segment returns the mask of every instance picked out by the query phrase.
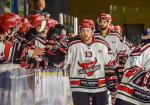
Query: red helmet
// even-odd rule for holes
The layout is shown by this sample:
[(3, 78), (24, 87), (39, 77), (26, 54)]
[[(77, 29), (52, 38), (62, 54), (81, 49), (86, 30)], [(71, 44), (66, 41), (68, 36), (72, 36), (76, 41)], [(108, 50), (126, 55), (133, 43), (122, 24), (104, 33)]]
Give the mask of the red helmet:
[(116, 26), (112, 25), (110, 25), (109, 28), (111, 31), (117, 31), (120, 35), (122, 32), (122, 30), (121, 26), (117, 25)]
[(120, 34), (122, 34), (122, 30), (121, 26), (117, 25), (115, 27), (114, 25), (114, 30), (118, 32)]
[(1, 22), (0, 23), (0, 27), (2, 32), (8, 32), (9, 29), (12, 28), (16, 27), (20, 22), (20, 17), (17, 15), (13, 13), (7, 13), (3, 15), (0, 17)]
[(121, 27), (122, 26), (117, 25), (113, 27), (115, 28), (113, 29), (118, 30), (122, 30)]
[(59, 22), (53, 19), (46, 19), (47, 25), (48, 28), (52, 28), (55, 27), (56, 23), (57, 25), (58, 23)]
[(80, 24), (79, 27), (80, 28), (90, 28), (94, 29), (95, 27), (94, 21), (91, 19), (83, 19)]
[(33, 15), (29, 16), (30, 24), (35, 27), (36, 27), (42, 24), (42, 23), (45, 19), (44, 15), (38, 14)]
[(110, 25), (109, 28), (112, 32), (113, 31), (115, 30), (115, 26), (114, 25)]
[(21, 26), (19, 31), (22, 32), (22, 33), (27, 31), (27, 28), (31, 26), (29, 22), (26, 18), (22, 17), (21, 20), (22, 26)]
[(112, 18), (110, 14), (102, 13), (101, 13), (98, 18), (98, 22), (99, 24), (99, 20), (108, 20), (110, 23), (112, 20)]

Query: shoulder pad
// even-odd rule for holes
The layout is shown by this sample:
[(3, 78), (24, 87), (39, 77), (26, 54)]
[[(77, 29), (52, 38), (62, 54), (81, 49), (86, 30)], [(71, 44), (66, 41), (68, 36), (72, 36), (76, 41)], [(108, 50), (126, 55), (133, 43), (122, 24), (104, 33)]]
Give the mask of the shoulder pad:
[(134, 47), (136, 48), (132, 51), (131, 56), (136, 56), (141, 54), (141, 45), (136, 46), (138, 47)]
[(123, 39), (120, 34), (116, 31), (111, 31), (110, 30), (109, 35), (113, 35), (117, 36), (120, 40), (121, 42)]
[(78, 34), (77, 36), (69, 38), (68, 39), (69, 43), (75, 40), (81, 39), (80, 38), (80, 36)]
[(141, 47), (141, 52), (145, 51), (146, 49), (150, 48), (150, 40), (143, 40), (141, 44), (140, 43)]
[(109, 44), (103, 39), (99, 37), (95, 37), (95, 42), (98, 42), (104, 44), (108, 49), (110, 53), (111, 50)]
[(68, 39), (68, 46), (67, 44), (68, 47), (76, 43), (81, 42), (81, 39), (79, 35), (76, 36)]

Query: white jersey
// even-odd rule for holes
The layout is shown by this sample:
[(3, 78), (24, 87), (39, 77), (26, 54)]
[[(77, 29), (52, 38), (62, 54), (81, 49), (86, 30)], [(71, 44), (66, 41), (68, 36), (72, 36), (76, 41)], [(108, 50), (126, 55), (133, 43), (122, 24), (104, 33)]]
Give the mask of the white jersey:
[[(145, 86), (139, 85), (140, 77), (144, 78), (146, 73), (149, 73), (150, 71), (150, 53), (149, 55), (150, 49), (150, 41), (146, 40), (148, 41), (143, 41), (131, 54), (131, 55), (127, 61), (126, 65), (125, 66), (125, 73), (121, 83), (120, 86), (117, 96), (117, 98), (119, 98), (121, 99), (137, 105), (150, 105), (150, 89), (149, 89)], [(140, 84), (142, 84), (141, 81)]]
[(124, 39), (122, 43), (123, 43), (122, 50), (123, 51), (125, 51), (125, 54), (129, 56), (131, 54), (132, 50), (132, 43), (129, 41), (125, 39)]
[(110, 62), (111, 58), (109, 54), (109, 45), (103, 40), (99, 38), (94, 38), (93, 43), (89, 45), (84, 44), (78, 35), (75, 39), (68, 44), (68, 53), (66, 57), (64, 68), (66, 70), (68, 70), (69, 68), (70, 74), (71, 90), (74, 91), (87, 92), (92, 93), (97, 92), (101, 92), (106, 90), (105, 80), (105, 76), (104, 65), (108, 64)]
[(2, 42), (0, 42), (0, 59), (3, 59), (4, 55), (5, 44)]
[(95, 33), (96, 38), (97, 36), (105, 40), (109, 45), (112, 51), (112, 57), (113, 55), (112, 60), (115, 61), (113, 60), (118, 59), (116, 58), (118, 53), (122, 51), (122, 47), (123, 45), (121, 36), (117, 33), (119, 32), (113, 31), (110, 30), (108, 33), (109, 34), (105, 37), (103, 36), (99, 33)]

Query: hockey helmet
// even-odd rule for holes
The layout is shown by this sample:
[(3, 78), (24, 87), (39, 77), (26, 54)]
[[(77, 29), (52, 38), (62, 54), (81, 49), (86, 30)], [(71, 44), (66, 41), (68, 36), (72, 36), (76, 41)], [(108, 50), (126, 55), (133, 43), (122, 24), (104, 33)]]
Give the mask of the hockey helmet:
[(100, 20), (106, 20), (111, 23), (112, 22), (112, 18), (110, 14), (102, 13), (98, 16), (97, 22), (99, 23)]
[(51, 18), (50, 19), (46, 19), (47, 24), (46, 24), (49, 29), (55, 27), (56, 23), (57, 25), (58, 23), (59, 22)]
[(90, 28), (95, 29), (95, 25), (93, 20), (91, 19), (84, 19), (80, 22), (79, 26), (80, 30), (82, 28)]
[(45, 29), (46, 25), (46, 23), (45, 16), (41, 14), (37, 14), (29, 16), (29, 20), (31, 25), (36, 28), (36, 27), (40, 26), (40, 30), (39, 28), (38, 31), (41, 32)]
[(21, 24), (22, 24), (19, 31), (23, 33), (27, 31), (27, 29), (31, 26), (29, 22), (26, 18), (22, 17), (21, 20)]
[(0, 26), (2, 33), (7, 32), (8, 32), (8, 30), (13, 28), (17, 27), (17, 26), (20, 22), (20, 17), (17, 15), (13, 13), (7, 13), (3, 15), (2, 15), (0, 19), (1, 19)]

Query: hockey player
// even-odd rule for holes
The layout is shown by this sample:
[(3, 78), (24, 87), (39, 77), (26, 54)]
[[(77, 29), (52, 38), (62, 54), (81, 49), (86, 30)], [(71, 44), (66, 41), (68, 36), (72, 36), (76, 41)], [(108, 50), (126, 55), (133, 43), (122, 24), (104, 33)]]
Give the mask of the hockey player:
[[(68, 47), (67, 55), (66, 57), (64, 69), (68, 71), (69, 71), (71, 88), (72, 92), (74, 105), (89, 105), (89, 96), (91, 96), (93, 101), (93, 105), (106, 105), (107, 103), (107, 95), (106, 88), (113, 92), (116, 92), (117, 88), (117, 78), (111, 65), (111, 58), (109, 54), (109, 46), (106, 41), (105, 41), (98, 37), (95, 37), (94, 34), (95, 25), (92, 19), (83, 19), (80, 24), (79, 27), (80, 35), (79, 35), (75, 37), (69, 42)], [(105, 67), (106, 64), (106, 69)]]
[[(3, 52), (4, 56), (4, 57), (2, 61), (0, 62), (2, 63), (7, 62), (11, 63), (9, 62), (16, 63), (22, 63), (20, 62), (22, 61), (18, 62), (20, 56), (21, 58), (21, 55), (18, 55), (19, 51), (23, 52), (26, 49), (21, 49), (21, 46), (19, 40), (17, 38), (17, 31), (19, 30), (20, 26), (20, 22), (21, 20), (19, 16), (15, 14), (11, 13), (8, 13), (4, 14), (1, 18), (1, 27), (0, 25), (1, 31), (1, 37), (4, 37), (0, 39), (4, 39), (2, 41), (5, 45), (4, 54)], [(18, 46), (19, 48), (16, 47)], [(20, 54), (22, 54), (21, 52)]]
[(118, 55), (118, 66), (116, 67), (116, 71), (118, 78), (118, 82), (121, 83), (122, 78), (124, 74), (124, 70), (123, 72), (124, 66), (125, 64), (129, 56), (130, 56), (131, 52), (132, 51), (130, 46), (130, 42), (128, 42), (128, 41), (124, 39), (122, 43), (123, 43), (122, 49), (123, 50), (119, 52)]
[(97, 34), (96, 32), (95, 35), (100, 37), (106, 41), (109, 45), (112, 51), (113, 58), (111, 59), (113, 60), (117, 60), (117, 56), (118, 52), (120, 52), (122, 49), (122, 41), (121, 43), (122, 39), (121, 36), (119, 34), (116, 30), (112, 29), (111, 25), (112, 19), (111, 15), (110, 14), (102, 13), (101, 13), (98, 18), (97, 21), (99, 26), (99, 30)]
[(114, 31), (117, 31), (121, 37), (122, 41), (121, 40), (122, 44), (122, 48), (120, 52), (118, 52), (117, 56), (118, 54), (118, 66), (116, 67), (116, 71), (118, 78), (118, 82), (120, 83), (122, 79), (124, 73), (123, 72), (124, 66), (128, 57), (130, 56), (132, 49), (131, 50), (132, 46), (132, 43), (127, 40), (125, 36), (124, 37), (122, 31), (121, 26), (117, 25), (116, 26), (112, 26), (112, 28), (110, 28)]
[(31, 26), (29, 22), (26, 18), (22, 17), (20, 17), (20, 21), (21, 19), (20, 23), (20, 27), (16, 34), (17, 36), (17, 38), (22, 45), (26, 46), (27, 42), (26, 38), (25, 37), (26, 34), (29, 30)]
[[(57, 23), (55, 20), (51, 19), (45, 19), (45, 17), (44, 16), (40, 14), (35, 14), (37, 15), (32, 15), (29, 17), (31, 24), (38, 32), (38, 36), (35, 38), (34, 43), (34, 47), (39, 48), (40, 48), (47, 51), (46, 55), (47, 54), (49, 53), (49, 55), (45, 58), (41, 59), (42, 61), (40, 62), (44, 64), (42, 65), (38, 65), (39, 67), (43, 66), (43, 68), (47, 68), (45, 67), (48, 66), (48, 56), (50, 57), (51, 55), (55, 56), (56, 52), (53, 50), (56, 50), (60, 48), (61, 48), (61, 47), (63, 43), (61, 43), (61, 39), (63, 39), (66, 33), (63, 34), (64, 30), (65, 31), (63, 26)], [(55, 59), (57, 59), (56, 57)]]
[[(118, 67), (119, 64), (118, 59), (118, 55), (120, 51), (121, 53), (123, 44), (122, 41), (122, 37), (120, 36), (120, 32), (119, 34), (117, 29), (117, 32), (114, 27), (111, 23), (112, 23), (112, 18), (110, 14), (105, 13), (101, 13), (98, 18), (97, 21), (98, 25), (98, 29), (100, 29), (96, 32), (98, 33), (95, 33), (96, 36), (101, 38), (105, 40), (109, 45), (112, 51), (111, 56), (112, 54), (112, 60), (114, 64), (115, 68)], [(111, 97), (114, 97), (114, 93), (113, 96)]]
[[(34, 43), (34, 47), (37, 48), (44, 49), (42, 50), (46, 51), (46, 54), (50, 54), (45, 58), (41, 57), (39, 57), (39, 62), (43, 64), (41, 65), (42, 64), (38, 65), (40, 64), (37, 65), (40, 66), (35, 68), (43, 67), (41, 68), (47, 68), (49, 60), (48, 62), (48, 56), (50, 57), (51, 55), (55, 56), (55, 54), (56, 54), (54, 50), (57, 50), (62, 47), (60, 46), (63, 45), (59, 43), (61, 43), (61, 39), (64, 37), (62, 33), (64, 29), (65, 28), (61, 29), (63, 26), (57, 23), (55, 20), (51, 19), (45, 19), (45, 17), (43, 15), (39, 14), (34, 14), (36, 15), (32, 15), (29, 17), (31, 25), (38, 31), (38, 36), (35, 38)], [(55, 25), (58, 24), (57, 26)]]
[(125, 73), (123, 77), (122, 82), (120, 85), (115, 105), (149, 105), (150, 103), (150, 65), (149, 67), (150, 61), (150, 56), (149, 52), (150, 48), (149, 46), (150, 38), (150, 29), (146, 29), (144, 33), (143, 39), (142, 40), (140, 44), (139, 44), (137, 48), (135, 48), (131, 54), (131, 55), (127, 61), (126, 65), (125, 66)]
[[(16, 77), (20, 77), (23, 75), (27, 75), (25, 70), (22, 70), (24, 66), (23, 65), (27, 66), (28, 65), (34, 61), (34, 58), (30, 57), (28, 54), (28, 49), (23, 45), (22, 44), (18, 38), (17, 32), (19, 29), (21, 20), (19, 16), (13, 13), (7, 13), (3, 15), (2, 16), (0, 19), (1, 38), (3, 43), (3, 47), (4, 47), (1, 54), (1, 59), (0, 61), (1, 65), (0, 66), (1, 70), (0, 77), (1, 79), (0, 84), (1, 88), (0, 86), (2, 93), (1, 91), (3, 97), (1, 97), (1, 103), (4, 105), (8, 105), (13, 104), (18, 105), (16, 104), (15, 103), (15, 99), (17, 97), (13, 96), (12, 98), (10, 93), (15, 93), (18, 86), (14, 84), (18, 82), (17, 81), (20, 81), (22, 78), (16, 81), (15, 79), (17, 78), (12, 78), (13, 76)], [(38, 52), (37, 50), (36, 55), (34, 52), (33, 54), (35, 57)], [(27, 82), (23, 83), (21, 84), (25, 84)], [(10, 103), (10, 98), (11, 98), (11, 102)], [(25, 85), (21, 86), (23, 87)], [(26, 85), (27, 87), (27, 84)], [(13, 90), (14, 88), (14, 91)]]
[[(31, 46), (33, 47), (31, 51), (30, 49), (30, 51), (32, 55), (32, 51), (36, 48), (39, 49), (43, 52), (43, 56), (45, 53), (46, 39), (47, 35), (46, 35), (48, 30), (46, 26), (46, 21), (44, 15), (38, 14), (34, 14), (36, 15), (30, 15), (29, 18), (30, 24), (31, 24), (33, 28), (35, 28), (38, 33), (37, 34), (37, 35), (34, 40), (32, 40), (33, 45)], [(37, 60), (36, 65), (35, 63), (34, 68), (38, 68), (43, 66), (44, 69), (47, 65), (48, 64), (44, 61), (46, 60), (41, 59), (38, 55), (36, 58)]]
[(121, 36), (122, 42), (123, 43), (122, 50), (120, 51), (124, 52), (125, 50), (125, 54), (128, 56), (131, 54), (132, 50), (132, 46), (133, 46), (131, 42), (128, 40), (127, 40), (125, 35), (123, 35), (121, 26), (117, 25), (115, 27), (114, 25), (114, 30), (116, 30), (119, 34)]
[[(64, 61), (65, 53), (61, 51), (61, 50), (65, 51), (60, 47), (62, 46), (61, 39), (64, 37), (62, 33), (64, 29), (65, 28), (61, 25), (57, 23), (52, 19), (46, 20), (44, 16), (40, 14), (34, 14), (36, 15), (31, 15), (29, 18), (31, 24), (38, 32), (38, 36), (35, 38), (34, 43), (34, 47), (37, 48), (44, 50), (44, 54), (41, 56), (37, 56), (37, 61), (33, 67), (32, 69), (35, 69), (35, 76), (32, 78), (35, 79), (35, 80), (33, 84), (36, 83), (35, 86), (34, 92), (35, 94), (35, 99), (36, 103), (40, 103), (42, 104), (47, 103), (45, 104), (51, 105), (52, 101), (51, 104), (49, 101), (52, 97), (49, 95), (51, 94), (46, 92), (50, 90), (47, 90), (48, 86), (49, 88), (51, 87), (50, 84), (49, 84), (52, 77), (50, 77), (54, 75), (56, 76), (60, 69), (59, 64), (60, 64)], [(45, 23), (46, 21), (46, 25)]]

